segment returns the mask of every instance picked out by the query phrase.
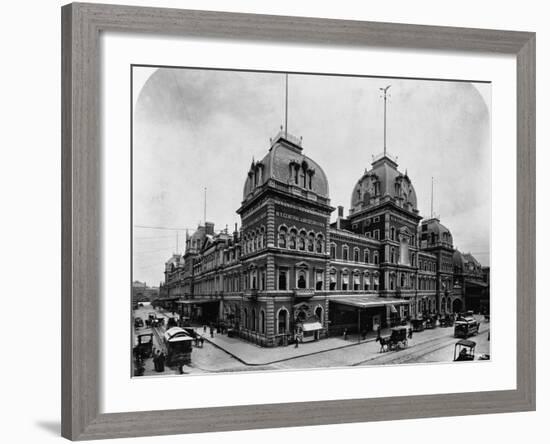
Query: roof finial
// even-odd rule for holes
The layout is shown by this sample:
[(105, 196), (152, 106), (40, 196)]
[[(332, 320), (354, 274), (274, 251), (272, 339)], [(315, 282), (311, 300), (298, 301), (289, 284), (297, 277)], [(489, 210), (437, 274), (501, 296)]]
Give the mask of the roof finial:
[(285, 138), (287, 138), (288, 134), (288, 73), (285, 73), (285, 125), (284, 123)]
[(432, 175), (431, 182), (431, 218), (435, 217), (434, 216), (433, 207), (433, 202), (434, 184), (434, 179)]

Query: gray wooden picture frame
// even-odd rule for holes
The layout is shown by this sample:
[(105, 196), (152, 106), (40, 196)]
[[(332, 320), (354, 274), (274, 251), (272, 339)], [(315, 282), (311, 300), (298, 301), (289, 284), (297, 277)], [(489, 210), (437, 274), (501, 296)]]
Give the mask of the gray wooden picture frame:
[[(62, 436), (75, 440), (313, 425), (535, 410), (535, 53), (535, 33), (291, 17), (75, 3), (62, 7)], [(338, 46), (369, 46), (509, 54), (517, 59), (517, 386), (515, 390), (276, 404), (118, 413), (100, 413), (99, 408), (99, 385), (100, 247), (100, 189), (101, 185), (99, 80), (100, 58), (99, 34), (105, 31), (143, 33), (263, 41), (277, 41)]]

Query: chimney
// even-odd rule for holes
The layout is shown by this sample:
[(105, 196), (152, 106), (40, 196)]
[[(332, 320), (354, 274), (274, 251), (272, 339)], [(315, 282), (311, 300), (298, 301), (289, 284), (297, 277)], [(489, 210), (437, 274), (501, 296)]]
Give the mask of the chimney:
[(345, 218), (344, 217), (344, 207), (342, 206), (338, 206), (338, 212), (337, 219), (336, 223), (337, 229), (341, 229), (341, 219)]
[(205, 234), (208, 235), (213, 235), (214, 233), (214, 223), (210, 222), (206, 222), (205, 225)]
[(238, 241), (238, 237), (239, 233), (238, 230), (237, 223), (235, 223), (235, 228), (233, 234), (233, 238), (235, 243), (239, 242)]

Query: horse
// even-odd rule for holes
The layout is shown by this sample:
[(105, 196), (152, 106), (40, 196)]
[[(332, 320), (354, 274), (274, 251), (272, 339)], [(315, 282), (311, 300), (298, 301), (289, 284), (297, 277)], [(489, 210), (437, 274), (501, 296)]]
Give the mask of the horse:
[(390, 343), (390, 338), (388, 337), (380, 337), (380, 336), (376, 338), (377, 343), (378, 342), (380, 342), (380, 353), (384, 351), (388, 351)]

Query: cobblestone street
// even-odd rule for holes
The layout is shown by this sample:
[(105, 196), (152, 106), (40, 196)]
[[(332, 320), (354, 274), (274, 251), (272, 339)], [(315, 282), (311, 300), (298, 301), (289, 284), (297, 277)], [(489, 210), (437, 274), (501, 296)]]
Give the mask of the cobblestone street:
[[(285, 347), (265, 348), (237, 338), (231, 338), (226, 335), (215, 333), (211, 338), (209, 331), (204, 332), (203, 326), (194, 325), (196, 332), (205, 339), (202, 347), (193, 347), (191, 364), (184, 367), (185, 374), (198, 374), (224, 372), (272, 370), (283, 370), (334, 367), (431, 363), (453, 361), (454, 345), (457, 341), (452, 327), (439, 327), (414, 333), (406, 348), (382, 352), (374, 334), (359, 342), (356, 336), (350, 336), (346, 341), (340, 336), (302, 344), (297, 347), (290, 345)], [(490, 323), (479, 317), (480, 327), (478, 335), (470, 337), (476, 344), (476, 355), (490, 354), (490, 344), (488, 337)], [(147, 359), (145, 363), (145, 376), (151, 376), (171, 374), (178, 374), (177, 369), (167, 367), (163, 373), (155, 372), (152, 359)], [(160, 317), (170, 317), (169, 313), (151, 310), (148, 306), (136, 310), (135, 315), (145, 319), (150, 312), (154, 312)], [(154, 349), (164, 349), (159, 340), (164, 331), (164, 327), (158, 327), (154, 339)], [(150, 332), (149, 327), (136, 330), (136, 333)], [(385, 329), (382, 334), (387, 335), (390, 329)]]

